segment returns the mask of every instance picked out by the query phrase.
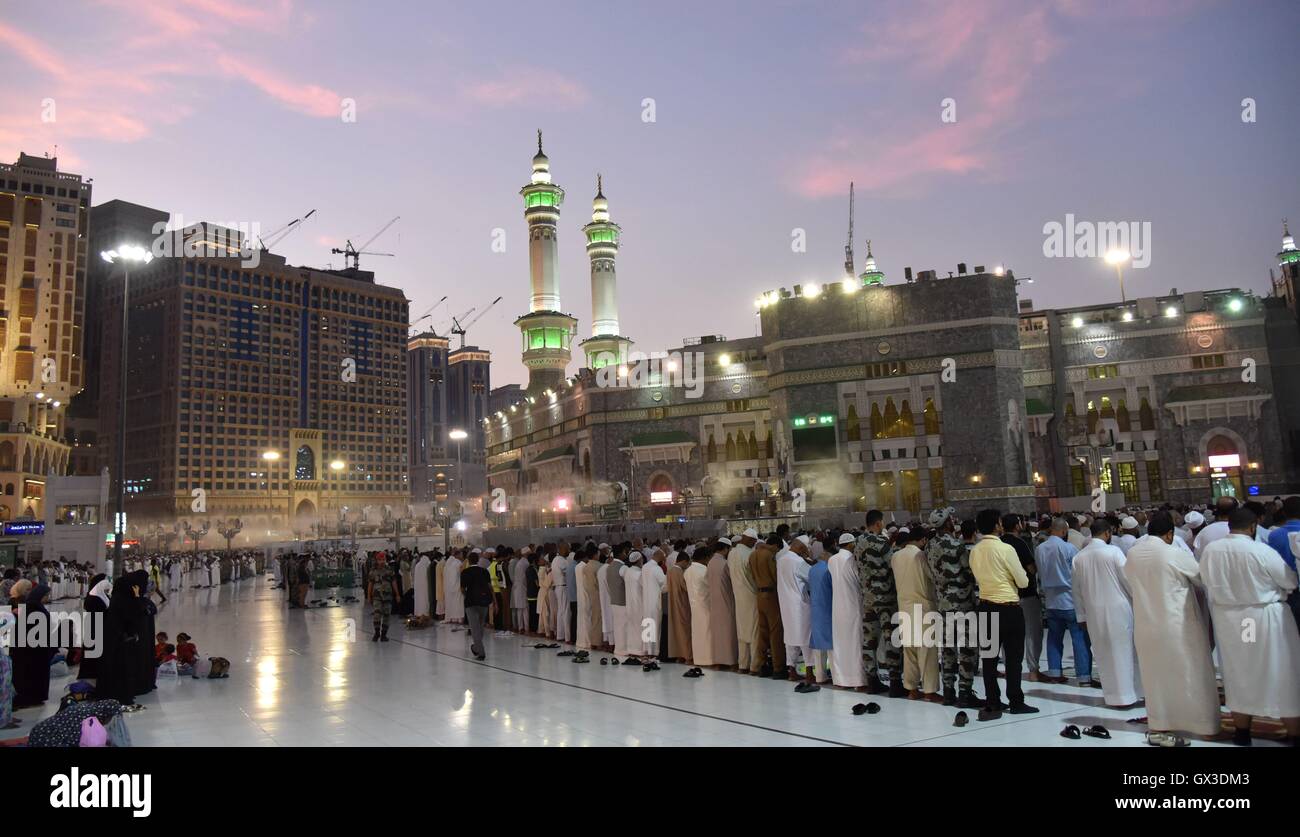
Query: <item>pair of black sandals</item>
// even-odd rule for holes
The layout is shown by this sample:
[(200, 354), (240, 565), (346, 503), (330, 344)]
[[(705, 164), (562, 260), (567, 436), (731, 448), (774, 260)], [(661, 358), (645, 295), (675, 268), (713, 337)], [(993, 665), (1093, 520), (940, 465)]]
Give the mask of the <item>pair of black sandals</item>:
[(1076, 725), (1071, 724), (1066, 726), (1060, 733), (1061, 737), (1073, 740), (1079, 740), (1084, 735), (1095, 738), (1102, 739), (1111, 739), (1112, 737), (1109, 731), (1103, 725), (1094, 725), (1082, 730)]
[(815, 683), (804, 681), (797, 684), (793, 690), (797, 693), (812, 693), (820, 691), (821, 687)]
[(881, 710), (880, 705), (874, 702), (864, 704), (858, 703), (852, 707), (852, 712), (856, 717), (864, 714), (878, 714)]
[(699, 678), (705, 676), (701, 667), (692, 667), (685, 672), (682, 676), (689, 678)]

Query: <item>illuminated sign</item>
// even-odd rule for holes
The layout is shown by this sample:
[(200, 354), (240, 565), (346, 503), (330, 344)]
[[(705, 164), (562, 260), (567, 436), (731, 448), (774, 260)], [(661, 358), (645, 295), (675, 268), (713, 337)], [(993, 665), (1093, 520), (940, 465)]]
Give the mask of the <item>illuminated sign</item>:
[(44, 533), (46, 524), (42, 521), (19, 521), (3, 523), (3, 535), (40, 535)]
[(792, 425), (797, 428), (812, 427), (831, 425), (834, 423), (834, 415), (810, 415), (806, 417), (800, 417), (792, 419)]
[(1225, 455), (1212, 455), (1208, 456), (1210, 468), (1219, 469), (1235, 467), (1240, 467), (1240, 456), (1237, 454), (1229, 454)]
[(651, 491), (650, 496), (651, 504), (671, 504), (674, 499), (674, 495), (672, 491)]

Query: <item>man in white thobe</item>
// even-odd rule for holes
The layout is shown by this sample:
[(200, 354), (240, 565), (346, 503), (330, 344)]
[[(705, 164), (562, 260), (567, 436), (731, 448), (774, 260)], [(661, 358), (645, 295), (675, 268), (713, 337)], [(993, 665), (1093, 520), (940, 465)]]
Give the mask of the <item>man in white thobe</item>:
[(1092, 538), (1074, 558), (1072, 579), (1078, 624), (1086, 628), (1090, 637), (1096, 667), (1101, 669), (1104, 699), (1107, 705), (1118, 707), (1131, 706), (1142, 699), (1143, 693), (1134, 640), (1134, 618), (1132, 600), (1123, 572), (1125, 557), (1121, 550), (1110, 543), (1112, 535), (1109, 522), (1099, 519), (1091, 525)]
[(665, 559), (663, 549), (655, 546), (652, 550), (652, 559), (646, 562), (642, 570), (641, 579), (643, 610), (644, 618), (649, 620), (652, 635), (650, 641), (645, 644), (645, 652), (651, 655), (658, 655), (660, 651), (659, 641), (662, 631), (662, 621), (666, 616), (663, 611), (663, 596), (667, 582), (663, 564)]
[(453, 553), (448, 559), (444, 568), (444, 594), (445, 622), (456, 624), (465, 623), (465, 612), (464, 599), (461, 588), (461, 572), (465, 565), (457, 553)]
[(811, 664), (811, 600), (809, 584), (810, 564), (805, 556), (810, 557), (811, 538), (806, 535), (799, 535), (776, 557), (778, 602), (783, 626), (787, 665), (792, 679), (797, 679), (797, 664), (801, 656), (806, 663)]
[(414, 565), (412, 570), (414, 591), (414, 616), (431, 616), (431, 594), (429, 581), (430, 577), (429, 570), (431, 562), (427, 555), (421, 555)]
[(1122, 519), (1120, 524), (1121, 532), (1119, 536), (1113, 540), (1113, 545), (1117, 546), (1127, 557), (1129, 550), (1137, 541), (1139, 537), (1139, 522), (1134, 516), (1127, 516)]
[(598, 547), (600, 551), (600, 562), (597, 566), (596, 573), (601, 612), (601, 620), (602, 634), (601, 643), (606, 647), (613, 648), (613, 618), (610, 599), (609, 583), (608, 579), (610, 548), (608, 544), (601, 543)]
[(831, 675), (835, 687), (857, 688), (865, 685), (866, 681), (862, 657), (863, 627), (861, 582), (856, 561), (850, 548), (857, 542), (852, 533), (846, 532), (838, 536), (838, 550), (826, 561), (832, 582), (832, 617), (833, 647), (830, 654)]
[(1134, 638), (1145, 686), (1148, 727), (1154, 732), (1183, 732), (1213, 737), (1220, 732), (1219, 696), (1209, 641), (1209, 620), (1196, 593), (1200, 585), (1200, 568), (1191, 553), (1174, 545), (1179, 539), (1169, 512), (1158, 512), (1150, 519), (1147, 535), (1136, 541), (1127, 554), (1123, 570), (1132, 598), (1135, 622)]
[(1255, 541), (1256, 518), (1253, 512), (1245, 507), (1234, 510), (1229, 517), (1229, 534), (1206, 547), (1200, 559), (1201, 576), (1208, 595), (1223, 674), (1227, 709), (1232, 713), (1235, 743), (1248, 746), (1251, 742), (1250, 724), (1254, 716), (1282, 719), (1292, 746), (1300, 742), (1300, 636), (1286, 597), (1298, 586), (1297, 575), (1273, 548)]
[(555, 617), (555, 639), (562, 642), (571, 642), (574, 638), (569, 636), (569, 608), (571, 591), (567, 588), (567, 571), (569, 563), (575, 559), (569, 554), (570, 548), (568, 542), (561, 542), (558, 547), (558, 553), (551, 566), (551, 573), (556, 604)]
[[(1215, 502), (1215, 520), (1198, 531), (1193, 542), (1193, 549), (1198, 561), (1202, 558), (1207, 547), (1218, 540), (1227, 537), (1230, 533), (1230, 516), (1240, 506), (1235, 497), (1221, 496)], [(1255, 539), (1260, 542), (1267, 543), (1267, 537), (1261, 533), (1260, 529), (1257, 525)]]
[(583, 553), (577, 553), (571, 557), (578, 562), (575, 570), (576, 588), (573, 592), (576, 596), (577, 610), (577, 618), (575, 644), (581, 649), (591, 650), (595, 641), (590, 637), (590, 602), (585, 581), (587, 572), (594, 569)]
[(528, 551), (526, 547), (514, 562), (511, 569), (510, 605), (512, 612), (512, 622), (521, 634), (529, 633), (530, 623), (528, 603), (527, 576), (527, 570), (529, 566)]
[(629, 554), (627, 566), (623, 571), (625, 594), (625, 606), (624, 629), (626, 633), (625, 645), (628, 655), (639, 656), (645, 652), (644, 631), (644, 605), (641, 585), (643, 554), (637, 550)]
[(739, 543), (731, 549), (727, 557), (729, 573), (732, 585), (736, 615), (736, 626), (738, 642), (738, 663), (740, 671), (749, 672), (751, 665), (751, 650), (757, 613), (757, 593), (749, 566), (749, 558), (757, 541), (758, 533), (755, 528), (747, 528), (739, 539)]
[(714, 664), (709, 605), (709, 584), (707, 562), (711, 556), (709, 549), (699, 548), (693, 553), (691, 565), (683, 573), (691, 608), (691, 633), (692, 659), (696, 667), (709, 666)]
[(169, 590), (176, 591), (182, 589), (182, 578), (181, 561), (174, 558), (170, 564), (168, 572), (169, 578)]

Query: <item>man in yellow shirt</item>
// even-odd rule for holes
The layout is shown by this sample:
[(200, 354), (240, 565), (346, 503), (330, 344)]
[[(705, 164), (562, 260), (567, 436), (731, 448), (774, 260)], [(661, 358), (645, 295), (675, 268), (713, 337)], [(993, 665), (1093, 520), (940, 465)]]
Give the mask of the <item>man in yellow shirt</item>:
[[(1026, 705), (1021, 687), (1021, 670), (1024, 652), (1025, 630), (1024, 616), (1020, 606), (1019, 589), (1028, 586), (1028, 579), (1014, 548), (1000, 540), (1003, 532), (999, 509), (984, 509), (977, 514), (976, 523), (979, 535), (970, 555), (970, 566), (978, 586), (981, 630), (988, 631), (991, 624), (997, 624), (997, 641), (1005, 657), (1007, 690), (1010, 713), (1015, 714), (1037, 713), (1039, 709)], [(985, 648), (982, 641), (981, 647), (986, 706), (978, 715), (979, 721), (1000, 719), (1003, 709), (997, 675), (997, 648)]]

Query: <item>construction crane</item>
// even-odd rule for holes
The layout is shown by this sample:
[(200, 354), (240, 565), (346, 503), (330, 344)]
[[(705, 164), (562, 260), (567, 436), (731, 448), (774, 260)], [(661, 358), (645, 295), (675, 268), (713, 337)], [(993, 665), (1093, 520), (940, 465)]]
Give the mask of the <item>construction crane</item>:
[(409, 327), (414, 328), (415, 325), (426, 319), (431, 317), (433, 312), (447, 300), (449, 296), (443, 296), (439, 301), (432, 306), (422, 315), (409, 323)]
[(851, 181), (850, 188), (850, 196), (848, 238), (845, 248), (845, 274), (847, 278), (853, 278), (855, 275), (855, 260), (853, 247), (854, 235), (854, 185)]
[(396, 254), (388, 253), (367, 251), (366, 248), (396, 222), (400, 219), (400, 215), (392, 219), (367, 241), (359, 247), (355, 247), (349, 238), (346, 242), (344, 249), (332, 248), (330, 252), (334, 254), (345, 254), (345, 263), (349, 268), (354, 270), (359, 269), (359, 259), (360, 255), (392, 257)]
[(303, 216), (292, 221), (267, 234), (265, 238), (259, 236), (258, 241), (260, 248), (264, 250), (268, 250), (273, 246), (293, 232), (302, 224), (315, 214), (317, 210), (313, 209)]
[(489, 312), (503, 297), (499, 296), (486, 307), (486, 308), (470, 321), (462, 324), (461, 320), (471, 312), (468, 312), (460, 318), (453, 317), (453, 327), (450, 332), (460, 336), (460, 344), (459, 348), (464, 348), (466, 331), (469, 327), (473, 325)]

